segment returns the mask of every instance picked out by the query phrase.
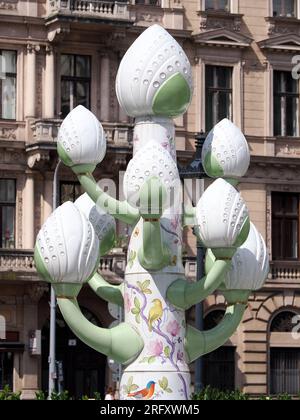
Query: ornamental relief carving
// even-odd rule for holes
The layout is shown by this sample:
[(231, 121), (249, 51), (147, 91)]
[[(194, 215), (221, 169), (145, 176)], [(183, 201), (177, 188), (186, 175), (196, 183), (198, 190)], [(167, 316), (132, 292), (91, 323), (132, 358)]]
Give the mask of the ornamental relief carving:
[(205, 15), (200, 17), (200, 30), (204, 31), (207, 30), (219, 29), (224, 28), (232, 31), (239, 32), (241, 31), (241, 25), (242, 21), (240, 17), (233, 17), (229, 15), (227, 18), (216, 17)]
[(25, 165), (26, 163), (25, 155), (21, 152), (15, 151), (9, 151), (3, 148), (0, 154), (0, 163), (3, 164), (9, 163), (12, 164)]
[(8, 128), (0, 127), (0, 139), (9, 140), (16, 140), (17, 136), (16, 135), (16, 129), (14, 128)]
[(0, 9), (7, 10), (16, 10), (17, 8), (17, 3), (7, 2), (0, 2)]

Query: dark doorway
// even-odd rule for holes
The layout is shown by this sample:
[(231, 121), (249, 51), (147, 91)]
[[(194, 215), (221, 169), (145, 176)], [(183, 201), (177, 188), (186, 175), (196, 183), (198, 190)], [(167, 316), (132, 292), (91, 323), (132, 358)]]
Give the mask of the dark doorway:
[[(92, 349), (76, 338), (65, 322), (60, 313), (58, 311), (56, 326), (56, 360), (62, 363), (63, 381), (63, 389), (69, 391), (70, 396), (77, 399), (86, 396), (93, 399), (95, 392), (100, 393), (103, 398), (105, 386), (106, 357)], [(42, 389), (47, 392), (48, 384), (48, 364), (49, 342), (49, 321), (42, 330)], [(99, 326), (99, 322), (89, 311), (82, 309), (83, 313), (89, 321)]]
[[(224, 346), (203, 357), (203, 367), (204, 373), (203, 378), (204, 386), (209, 386), (216, 389), (224, 391), (231, 391), (235, 390), (235, 348), (230, 346)], [(225, 311), (218, 309), (207, 314), (204, 320), (204, 330), (210, 330), (217, 326), (222, 321)]]
[(12, 352), (0, 352), (0, 390), (2, 390), (7, 384), (12, 391), (13, 388), (13, 372), (14, 356)]

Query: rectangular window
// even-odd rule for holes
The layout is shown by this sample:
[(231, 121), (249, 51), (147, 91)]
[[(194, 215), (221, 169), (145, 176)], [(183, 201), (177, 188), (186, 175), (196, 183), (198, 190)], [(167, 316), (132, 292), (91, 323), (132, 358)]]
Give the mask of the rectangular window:
[(7, 119), (16, 120), (16, 68), (17, 56), (16, 51), (0, 50), (0, 119)]
[(205, 10), (218, 10), (230, 12), (230, 0), (205, 0)]
[(291, 72), (283, 71), (274, 71), (274, 136), (299, 136), (299, 84), (298, 80), (293, 79)]
[(136, 4), (143, 5), (147, 5), (160, 6), (161, 4), (161, 0), (136, 0), (135, 3)]
[(272, 248), (273, 260), (299, 260), (299, 194), (285, 193), (280, 193), (274, 192), (272, 195)]
[(89, 109), (90, 107), (91, 74), (91, 56), (79, 55), (61, 54), (61, 114), (63, 118), (73, 109), (78, 105), (82, 105)]
[(297, 16), (297, 4), (296, 0), (273, 0), (273, 16), (276, 17), (293, 17)]
[(16, 191), (15, 180), (7, 179), (0, 179), (0, 248), (15, 248), (15, 222), (16, 200)]
[(207, 355), (203, 356), (204, 370), (204, 379), (203, 377), (204, 386), (210, 386), (219, 390), (227, 391), (231, 391), (235, 390), (235, 348), (231, 347), (226, 347), (224, 346)]
[(270, 352), (271, 384), (271, 393), (278, 395), (282, 394), (287, 393), (291, 395), (299, 395), (300, 383), (300, 349), (284, 348), (272, 348)]
[(210, 130), (220, 121), (225, 118), (232, 120), (232, 67), (227, 67), (213, 66), (207, 65), (206, 70), (206, 131)]
[(67, 182), (61, 182), (60, 185), (60, 204), (62, 204), (68, 201), (74, 202), (79, 196), (83, 194), (83, 191), (81, 186), (79, 182), (73, 181)]

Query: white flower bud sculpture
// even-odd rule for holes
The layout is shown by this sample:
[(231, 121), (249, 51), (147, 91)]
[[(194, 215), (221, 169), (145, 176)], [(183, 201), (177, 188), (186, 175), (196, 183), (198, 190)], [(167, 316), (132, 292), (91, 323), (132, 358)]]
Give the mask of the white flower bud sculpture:
[(106, 213), (98, 206), (94, 203), (87, 193), (85, 193), (78, 198), (74, 203), (79, 210), (83, 213), (93, 226), (100, 243), (100, 254), (105, 255), (113, 246), (115, 242), (115, 238), (116, 224), (115, 219), (110, 215)]
[(202, 152), (202, 160), (204, 169), (208, 176), (215, 178), (219, 177), (228, 178), (238, 178), (244, 176), (249, 168), (250, 160), (250, 154), (248, 145), (244, 135), (237, 126), (227, 119), (223, 119), (209, 133), (205, 141)]
[(198, 235), (203, 245), (207, 248), (219, 248), (236, 247), (242, 244), (248, 236), (250, 226), (248, 210), (241, 196), (234, 187), (223, 179), (218, 179), (204, 192), (197, 206), (196, 214), (198, 225)]
[[(185, 113), (192, 96), (192, 77), (190, 64), (180, 45), (161, 26), (153, 25), (142, 33), (127, 52), (121, 62), (116, 81), (116, 89), (119, 102), (126, 114), (136, 118), (133, 139), (133, 157), (128, 165), (123, 182), (124, 201), (117, 200), (99, 187), (90, 173), (105, 155), (105, 137), (101, 125), (89, 111), (82, 107), (74, 109), (63, 122), (58, 138), (58, 152), (64, 163), (72, 168), (87, 193), (80, 197), (75, 203), (66, 203), (54, 212), (39, 232), (35, 252), (35, 261), (38, 272), (47, 281), (53, 283), (62, 315), (71, 329), (83, 342), (109, 358), (125, 365), (120, 384), (120, 400), (186, 400), (191, 398), (189, 363), (222, 346), (237, 328), (242, 319), (250, 292), (262, 286), (268, 272), (268, 260), (264, 242), (254, 227), (250, 227), (248, 210), (241, 196), (232, 184), (247, 171), (249, 164), (249, 151), (245, 136), (228, 120), (221, 121), (208, 135), (203, 150), (204, 167), (209, 177), (220, 177), (204, 193), (195, 209), (183, 208), (182, 187), (177, 167), (174, 117)], [(132, 226), (123, 283), (119, 285), (111, 284), (98, 273), (94, 275), (100, 255), (105, 254), (113, 244), (115, 225), (113, 218), (97, 208), (99, 204), (118, 220)], [(82, 314), (76, 300), (83, 283), (87, 281), (94, 292), (108, 302), (124, 306), (124, 322), (110, 329), (99, 328), (89, 322)], [(217, 328), (207, 331), (200, 331), (186, 324), (186, 310), (203, 301), (220, 288), (228, 304), (226, 315)], [(201, 242), (208, 249), (206, 260), (206, 276), (191, 284), (186, 278), (182, 259), (184, 242), (183, 231), (186, 223), (194, 226)]]
[(187, 109), (190, 103), (192, 96), (192, 73), (190, 64), (188, 59), (182, 48), (170, 34), (165, 29), (158, 25), (153, 25), (143, 32), (127, 51), (121, 62), (117, 76), (116, 83), (116, 90), (118, 99), (121, 106), (127, 114), (133, 117), (152, 115), (157, 115), (170, 117), (174, 117), (183, 114)]
[(225, 285), (228, 290), (249, 290), (253, 291), (261, 289), (263, 287), (269, 271), (269, 261), (268, 254), (264, 240), (261, 235), (252, 222), (249, 235), (246, 241), (237, 251), (232, 260), (232, 267), (225, 280)]
[(66, 202), (55, 210), (42, 227), (38, 235), (35, 250), (35, 260), (38, 271), (45, 280), (52, 283), (64, 283), (81, 284), (87, 282), (97, 267), (99, 260), (99, 241), (92, 225), (78, 208), (72, 202)]
[(102, 161), (106, 153), (106, 137), (102, 126), (94, 114), (84, 107), (80, 105), (71, 111), (64, 120), (59, 130), (57, 142), (57, 149), (60, 157), (65, 165), (71, 167), (74, 172), (80, 173), (93, 172), (97, 164)]
[[(150, 141), (148, 144), (138, 151), (129, 163), (124, 177), (123, 186), (125, 198), (133, 207), (138, 207), (140, 192), (144, 184), (152, 178), (154, 177), (159, 179), (166, 190), (168, 198), (171, 199), (170, 194), (171, 190), (177, 194), (180, 193), (180, 180), (177, 165), (167, 150), (166, 150), (155, 141)], [(174, 196), (174, 201), (178, 200), (178, 196)], [(171, 201), (167, 201), (167, 204), (173, 205)]]

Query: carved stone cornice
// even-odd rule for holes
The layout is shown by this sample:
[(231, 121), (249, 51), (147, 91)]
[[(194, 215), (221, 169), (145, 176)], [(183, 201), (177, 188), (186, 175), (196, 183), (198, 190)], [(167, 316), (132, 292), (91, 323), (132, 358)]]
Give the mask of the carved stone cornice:
[(45, 164), (49, 162), (50, 158), (50, 151), (48, 150), (39, 149), (28, 153), (27, 164), (30, 169), (41, 169), (45, 168)]
[(27, 46), (27, 54), (34, 54), (40, 51), (40, 46), (41, 45), (37, 44), (28, 43)]
[(57, 43), (62, 41), (65, 37), (67, 35), (70, 33), (70, 24), (66, 22), (55, 22), (53, 23), (48, 25), (48, 32), (47, 37), (49, 42)]
[(300, 28), (299, 21), (297, 18), (293, 17), (266, 17), (265, 19), (268, 24), (268, 35), (272, 36), (289, 34), (292, 33), (299, 35), (300, 33)]

